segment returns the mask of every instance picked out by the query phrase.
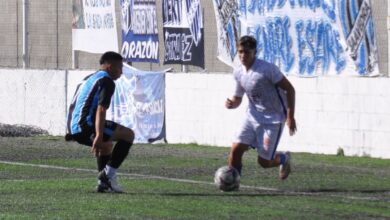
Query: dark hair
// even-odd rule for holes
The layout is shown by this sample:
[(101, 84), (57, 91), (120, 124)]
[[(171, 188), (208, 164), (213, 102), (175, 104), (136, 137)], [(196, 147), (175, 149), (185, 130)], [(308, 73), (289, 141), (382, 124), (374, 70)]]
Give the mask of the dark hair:
[(101, 66), (102, 65), (108, 63), (110, 63), (114, 61), (122, 61), (123, 59), (123, 57), (118, 53), (110, 51), (106, 52), (101, 56), (101, 57), (99, 62)]
[(241, 46), (245, 48), (246, 49), (256, 49), (257, 47), (257, 41), (253, 36), (245, 35), (240, 38), (238, 42), (238, 46)]

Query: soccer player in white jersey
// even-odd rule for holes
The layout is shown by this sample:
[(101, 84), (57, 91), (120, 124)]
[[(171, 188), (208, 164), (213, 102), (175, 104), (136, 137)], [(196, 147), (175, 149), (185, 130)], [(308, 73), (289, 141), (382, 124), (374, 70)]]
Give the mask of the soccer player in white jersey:
[(229, 165), (237, 169), (241, 175), (242, 165), (242, 155), (251, 147), (257, 150), (258, 156), (258, 162), (263, 168), (280, 167), (279, 172), (279, 178), (283, 180), (287, 178), (291, 170), (291, 156), (289, 152), (276, 152), (277, 147), (281, 136), (284, 125), (287, 124), (291, 136), (297, 131), (296, 123), (294, 118), (295, 100), (295, 90), (288, 80), (275, 65), (256, 58), (256, 52), (257, 43), (256, 39), (250, 36), (244, 36), (239, 39), (238, 46), (238, 54), (241, 64), (233, 73), (236, 84), (235, 92), (233, 97), (226, 99), (225, 106), (229, 109), (237, 108), (241, 103), (243, 95), (246, 94), (249, 101), (246, 118), (243, 123), (235, 140), (232, 145), (229, 157)]

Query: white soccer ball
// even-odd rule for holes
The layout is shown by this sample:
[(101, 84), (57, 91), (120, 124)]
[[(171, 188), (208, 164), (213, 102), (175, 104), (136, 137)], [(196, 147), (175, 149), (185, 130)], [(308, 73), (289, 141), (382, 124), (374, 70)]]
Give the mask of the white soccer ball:
[(220, 190), (225, 191), (232, 191), (237, 190), (239, 189), (240, 181), (240, 176), (238, 171), (234, 167), (224, 166), (218, 169), (215, 174), (214, 181), (216, 185)]

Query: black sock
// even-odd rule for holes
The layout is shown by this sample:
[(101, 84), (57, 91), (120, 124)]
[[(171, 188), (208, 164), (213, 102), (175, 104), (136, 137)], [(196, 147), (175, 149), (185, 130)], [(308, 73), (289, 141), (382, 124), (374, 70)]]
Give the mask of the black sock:
[(111, 157), (111, 155), (102, 155), (104, 156), (99, 156), (95, 159), (97, 159), (97, 168), (99, 172), (103, 170), (110, 159)]
[(234, 167), (238, 172), (241, 177), (242, 169), (243, 165), (238, 166)]
[(129, 151), (132, 144), (128, 142), (120, 140), (115, 145), (112, 154), (111, 159), (108, 163), (108, 165), (116, 169), (119, 168), (119, 167), (124, 160), (128, 154)]

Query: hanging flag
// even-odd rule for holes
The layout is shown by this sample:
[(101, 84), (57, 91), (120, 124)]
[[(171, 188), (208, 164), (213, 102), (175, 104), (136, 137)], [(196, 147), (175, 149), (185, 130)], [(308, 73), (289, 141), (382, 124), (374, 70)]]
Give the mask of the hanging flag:
[(159, 51), (158, 28), (157, 24), (156, 1), (154, 0), (120, 0), (122, 12), (122, 44), (121, 53), (125, 60), (129, 62), (148, 62), (159, 63)]
[(133, 130), (135, 134), (135, 143), (150, 143), (159, 140), (165, 140), (166, 137), (165, 132), (165, 71), (156, 72), (142, 71), (134, 68), (126, 64), (124, 64), (122, 77), (115, 81), (116, 87), (115, 92), (112, 98), (109, 110), (107, 112), (107, 118)]
[(218, 58), (223, 62), (229, 65), (234, 66), (238, 64), (236, 44), (241, 35), (252, 35), (258, 40), (257, 57), (275, 64), (285, 73), (303, 76), (336, 75), (357, 75), (368, 76), (379, 75), (378, 58), (378, 52), (372, 14), (371, 0), (308, 1), (266, 1), (244, 0), (213, 0), (217, 24), (218, 40)]
[(72, 42), (72, 49), (74, 50), (85, 51), (91, 53), (103, 53), (107, 51), (118, 51), (118, 46), (115, 11), (115, 0), (109, 0), (99, 1), (91, 0), (73, 0)]
[(164, 58), (164, 64), (179, 64), (192, 65), (204, 68), (204, 42), (203, 15), (200, 0), (163, 0), (163, 25), (165, 53)]

